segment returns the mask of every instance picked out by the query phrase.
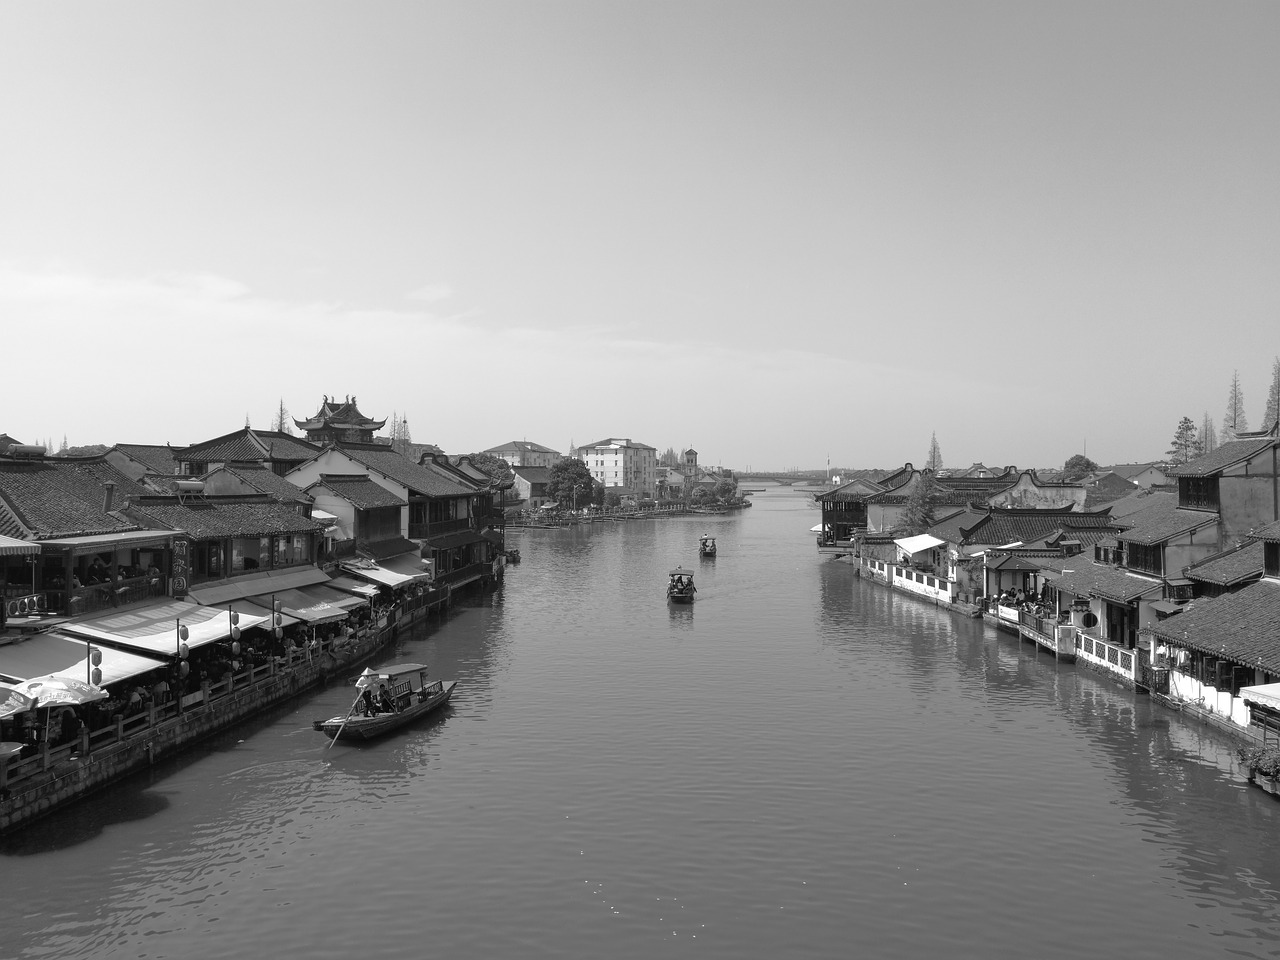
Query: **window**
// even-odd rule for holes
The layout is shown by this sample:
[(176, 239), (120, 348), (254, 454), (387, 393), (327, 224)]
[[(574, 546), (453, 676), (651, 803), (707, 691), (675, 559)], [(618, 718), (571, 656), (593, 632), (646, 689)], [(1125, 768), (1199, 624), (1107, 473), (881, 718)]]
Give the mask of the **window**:
[(1164, 571), (1163, 564), (1163, 545), (1129, 544), (1127, 568), (1151, 574), (1162, 576)]

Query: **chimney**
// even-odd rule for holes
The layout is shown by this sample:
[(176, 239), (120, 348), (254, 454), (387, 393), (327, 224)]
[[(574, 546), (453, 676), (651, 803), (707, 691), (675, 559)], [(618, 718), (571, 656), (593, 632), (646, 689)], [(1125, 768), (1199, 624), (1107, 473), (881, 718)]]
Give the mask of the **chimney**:
[(114, 481), (105, 481), (104, 486), (103, 513), (110, 513), (112, 508), (115, 485)]

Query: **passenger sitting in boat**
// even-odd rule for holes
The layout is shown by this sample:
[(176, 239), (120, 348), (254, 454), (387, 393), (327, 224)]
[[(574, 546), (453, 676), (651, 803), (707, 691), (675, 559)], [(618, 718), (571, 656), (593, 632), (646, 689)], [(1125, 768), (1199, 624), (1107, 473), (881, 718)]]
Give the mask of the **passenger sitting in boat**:
[(386, 688), (385, 684), (380, 684), (379, 689), (379, 706), (382, 712), (397, 712), (395, 704)]

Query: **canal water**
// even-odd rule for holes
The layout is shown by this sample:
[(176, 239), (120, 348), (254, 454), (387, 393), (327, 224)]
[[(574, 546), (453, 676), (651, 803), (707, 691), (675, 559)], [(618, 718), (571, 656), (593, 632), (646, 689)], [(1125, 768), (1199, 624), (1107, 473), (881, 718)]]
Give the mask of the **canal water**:
[[(429, 955), (540, 958), (935, 956), (953, 958), (1280, 957), (1280, 804), (1238, 777), (1230, 740), (1013, 638), (855, 578), (850, 565), (817, 558), (809, 528), (819, 519), (809, 496), (770, 487), (742, 514), (510, 532), (522, 556), (497, 594), (402, 642), (385, 659), (426, 661), (434, 676), (460, 680), (448, 711), (376, 744), (328, 748), (309, 722), (347, 707), (352, 688), (339, 682), (21, 832), (1, 845), (0, 958), (229, 958), (279, 956), (318, 960)], [(663, 600), (667, 570), (676, 564), (696, 569), (697, 603), (671, 608)], [(718, 537), (719, 558), (698, 560), (700, 533)]]

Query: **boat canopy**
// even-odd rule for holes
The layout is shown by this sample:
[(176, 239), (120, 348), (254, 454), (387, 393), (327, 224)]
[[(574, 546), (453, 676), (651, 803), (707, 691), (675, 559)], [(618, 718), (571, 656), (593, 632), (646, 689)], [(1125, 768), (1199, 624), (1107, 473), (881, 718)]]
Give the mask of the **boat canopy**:
[(673, 577), (681, 576), (692, 577), (693, 575), (692, 571), (680, 567), (671, 570), (669, 575)]

